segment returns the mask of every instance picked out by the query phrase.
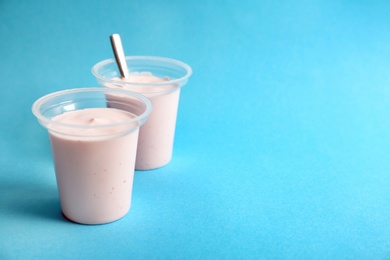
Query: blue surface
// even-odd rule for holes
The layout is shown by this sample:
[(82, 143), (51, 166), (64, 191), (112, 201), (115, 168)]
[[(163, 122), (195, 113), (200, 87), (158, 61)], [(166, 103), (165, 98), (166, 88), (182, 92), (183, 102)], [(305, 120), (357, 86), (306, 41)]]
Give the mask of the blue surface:
[[(344, 259), (381, 259), (390, 257), (390, 1), (240, 1), (151, 1), (21, 1), (1, 0), (0, 5), (0, 74), (1, 78), (0, 129), (0, 259), (52, 259), (58, 257), (64, 259), (183, 258)], [(174, 159), (168, 166), (154, 171), (136, 172), (131, 210), (125, 218), (112, 224), (96, 226), (79, 225), (66, 221), (61, 214), (47, 134), (30, 112), (32, 103), (41, 96), (62, 89), (97, 85), (89, 69), (97, 62), (112, 57), (109, 39), (111, 33), (121, 33), (127, 55), (156, 55), (182, 60), (193, 68), (194, 74), (182, 91), (175, 143)]]

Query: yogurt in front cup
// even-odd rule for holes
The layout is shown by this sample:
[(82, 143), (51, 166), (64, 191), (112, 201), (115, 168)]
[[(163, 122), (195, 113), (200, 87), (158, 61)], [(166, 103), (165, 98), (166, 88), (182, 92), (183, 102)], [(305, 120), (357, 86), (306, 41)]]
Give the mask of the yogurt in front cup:
[(116, 88), (130, 90), (141, 94), (147, 97), (153, 105), (153, 110), (150, 115), (148, 121), (140, 128), (135, 168), (137, 170), (147, 170), (159, 168), (169, 163), (172, 157), (175, 132), (177, 115), (181, 89), (187, 82), (192, 73), (192, 69), (186, 64), (177, 60), (159, 57), (147, 56), (127, 56), (126, 60), (129, 71), (129, 78), (122, 79), (114, 59), (105, 60), (96, 64), (92, 69), (93, 74), (101, 85), (108, 88)]
[[(61, 91), (47, 95), (37, 100), (33, 105), (32, 109), (39, 122), (48, 130), (50, 139), (62, 212), (71, 221), (84, 224), (102, 224), (112, 222), (121, 218), (126, 215), (130, 208), (131, 202), (135, 161), (138, 139), (139, 127), (145, 123), (152, 108), (150, 101), (143, 96), (136, 93), (124, 90), (97, 88), (85, 88)], [(111, 95), (122, 97), (122, 102), (115, 101), (114, 103), (107, 98)]]

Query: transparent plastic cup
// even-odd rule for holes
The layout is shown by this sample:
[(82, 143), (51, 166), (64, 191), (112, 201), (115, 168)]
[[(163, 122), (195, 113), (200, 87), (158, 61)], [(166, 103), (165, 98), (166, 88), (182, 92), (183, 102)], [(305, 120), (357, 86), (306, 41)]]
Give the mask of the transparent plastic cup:
[[(172, 157), (177, 114), (181, 87), (185, 85), (192, 73), (192, 69), (186, 64), (177, 60), (159, 57), (147, 56), (127, 56), (126, 59), (129, 71), (130, 78), (124, 80), (120, 78), (120, 73), (114, 59), (110, 59), (102, 61), (93, 66), (92, 73), (96, 78), (98, 83), (107, 88), (114, 88), (125, 89), (140, 93), (150, 99), (154, 108), (149, 117), (148, 121), (141, 127), (140, 131), (135, 168), (138, 170), (148, 170), (161, 167), (169, 163)], [(153, 76), (164, 80), (145, 80), (146, 77)]]
[[(145, 123), (152, 109), (150, 101), (140, 94), (124, 90), (103, 88), (98, 87), (74, 89), (56, 92), (40, 98), (33, 104), (32, 111), (41, 125), (47, 129), (49, 133), (62, 212), (69, 220), (84, 224), (102, 224), (111, 222), (119, 219), (126, 215), (130, 208), (131, 202), (135, 160), (138, 139), (139, 127)], [(122, 101), (109, 101), (111, 96), (122, 97)], [(64, 117), (73, 115), (70, 121), (65, 121)]]

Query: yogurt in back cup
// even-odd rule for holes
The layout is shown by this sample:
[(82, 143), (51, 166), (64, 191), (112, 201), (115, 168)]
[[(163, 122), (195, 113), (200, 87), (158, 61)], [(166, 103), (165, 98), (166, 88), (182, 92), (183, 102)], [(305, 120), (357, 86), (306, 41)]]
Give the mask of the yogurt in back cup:
[[(82, 88), (56, 92), (40, 98), (32, 105), (32, 111), (42, 126), (48, 130), (50, 139), (62, 212), (69, 220), (84, 224), (102, 224), (111, 222), (119, 219), (126, 215), (130, 208), (131, 202), (135, 160), (138, 139), (139, 127), (145, 123), (152, 109), (150, 101), (142, 95), (125, 90), (102, 88)], [(108, 100), (111, 95), (122, 97), (122, 102)]]
[(140, 129), (135, 169), (140, 170), (148, 170), (161, 167), (169, 163), (172, 157), (177, 114), (181, 87), (185, 85), (192, 73), (192, 69), (186, 64), (177, 60), (159, 57), (147, 56), (127, 56), (126, 60), (129, 71), (129, 78), (122, 79), (116, 63), (114, 59), (110, 59), (102, 61), (93, 66), (92, 72), (100, 85), (109, 88), (116, 88), (130, 90), (141, 94), (147, 97), (153, 103), (153, 110), (150, 115), (148, 121)]

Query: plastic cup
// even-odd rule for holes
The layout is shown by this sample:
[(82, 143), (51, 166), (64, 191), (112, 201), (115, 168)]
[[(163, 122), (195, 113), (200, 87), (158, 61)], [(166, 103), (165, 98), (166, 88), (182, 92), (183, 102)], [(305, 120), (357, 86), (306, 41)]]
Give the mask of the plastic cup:
[(156, 77), (167, 79), (161, 82), (141, 82), (135, 79), (121, 79), (119, 70), (114, 59), (110, 59), (102, 61), (93, 66), (92, 73), (96, 78), (98, 83), (107, 88), (116, 88), (125, 89), (140, 93), (150, 99), (154, 108), (149, 117), (148, 121), (140, 129), (136, 161), (135, 169), (140, 170), (148, 170), (158, 168), (168, 164), (171, 160), (172, 156), (177, 114), (181, 87), (185, 85), (192, 73), (190, 66), (177, 60), (159, 57), (147, 56), (127, 56), (126, 59), (130, 75), (150, 73)]
[[(74, 89), (56, 92), (40, 98), (32, 105), (32, 111), (42, 126), (48, 130), (50, 139), (62, 212), (69, 220), (84, 224), (99, 224), (108, 223), (119, 219), (126, 215), (130, 208), (133, 182), (135, 159), (137, 146), (139, 127), (146, 122), (152, 108), (150, 101), (140, 94), (124, 90), (103, 88), (88, 88)], [(60, 120), (61, 117), (75, 113), (89, 113), (93, 109), (99, 111), (97, 116), (88, 115), (81, 120), (90, 120), (91, 124), (87, 125), (83, 122), (75, 121), (70, 122)], [(110, 101), (108, 97), (113, 95), (124, 97), (123, 102), (115, 101)], [(103, 112), (113, 113), (106, 117)], [(110, 109), (118, 106), (122, 108)]]

